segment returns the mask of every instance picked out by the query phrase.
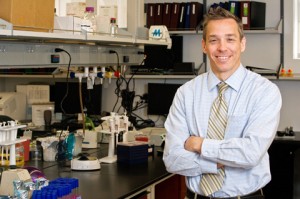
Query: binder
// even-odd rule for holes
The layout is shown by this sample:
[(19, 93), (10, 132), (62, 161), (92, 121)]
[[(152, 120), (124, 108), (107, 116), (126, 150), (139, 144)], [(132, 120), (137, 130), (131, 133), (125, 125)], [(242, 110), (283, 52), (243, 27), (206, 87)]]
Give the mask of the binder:
[(191, 3), (189, 2), (187, 2), (185, 6), (185, 9), (184, 16), (185, 14), (184, 19), (184, 29), (190, 29), (190, 23), (191, 7)]
[(229, 2), (221, 2), (220, 1), (219, 6), (227, 10), (229, 10)]
[(178, 27), (176, 28), (180, 29), (184, 29), (185, 20), (186, 10), (186, 4), (187, 3), (184, 2), (180, 3), (180, 7), (179, 16)]
[(260, 30), (265, 29), (266, 11), (266, 3), (263, 2), (251, 1), (250, 4), (251, 5), (250, 10), (250, 29), (258, 29)]
[(240, 8), (241, 8), (240, 14), (243, 25), (243, 28), (246, 29), (250, 29), (250, 6), (251, 8), (250, 3), (250, 1), (242, 1), (241, 4)]
[(163, 11), (162, 18), (163, 16), (162, 23), (162, 24), (166, 26), (169, 30), (170, 26), (171, 11), (172, 7), (171, 9), (172, 5), (172, 3), (164, 3), (163, 7)]
[(198, 2), (191, 2), (191, 6), (190, 19), (190, 29), (196, 29), (196, 28), (198, 25), (203, 19), (203, 4)]
[(238, 1), (230, 1), (228, 2), (229, 4), (228, 8), (229, 6), (229, 9), (228, 10), (233, 14), (240, 18), (240, 2)]
[(240, 14), (244, 29), (265, 29), (265, 23), (266, 3), (253, 1), (242, 1), (241, 3)]
[(156, 3), (154, 9), (155, 9), (154, 14), (154, 25), (162, 25), (163, 21), (162, 22), (163, 18), (163, 14), (162, 16), (163, 8), (163, 3)]
[(150, 3), (146, 4), (146, 24), (147, 28), (150, 28), (150, 26), (154, 25), (154, 8), (155, 4), (153, 3)]
[(180, 3), (172, 3), (172, 7), (171, 5), (172, 10), (170, 20), (170, 30), (176, 30), (178, 26), (179, 19)]

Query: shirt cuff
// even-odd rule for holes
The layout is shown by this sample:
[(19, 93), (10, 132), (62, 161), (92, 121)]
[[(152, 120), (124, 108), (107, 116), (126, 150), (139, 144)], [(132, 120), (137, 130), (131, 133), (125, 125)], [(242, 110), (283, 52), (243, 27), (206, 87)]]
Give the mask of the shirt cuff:
[(218, 158), (218, 154), (220, 146), (220, 140), (206, 139), (204, 139), (202, 145), (201, 151), (201, 155), (205, 158), (212, 159), (216, 159)]

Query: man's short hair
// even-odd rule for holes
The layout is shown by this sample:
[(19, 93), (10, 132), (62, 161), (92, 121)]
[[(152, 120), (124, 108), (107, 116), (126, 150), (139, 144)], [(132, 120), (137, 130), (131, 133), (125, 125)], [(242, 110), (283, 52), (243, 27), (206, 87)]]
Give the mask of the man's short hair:
[(208, 13), (204, 16), (203, 25), (203, 39), (206, 40), (207, 28), (208, 23), (211, 21), (216, 20), (227, 19), (231, 19), (235, 20), (238, 26), (238, 30), (241, 40), (244, 36), (243, 25), (241, 19), (227, 10), (219, 6), (215, 8), (211, 8)]

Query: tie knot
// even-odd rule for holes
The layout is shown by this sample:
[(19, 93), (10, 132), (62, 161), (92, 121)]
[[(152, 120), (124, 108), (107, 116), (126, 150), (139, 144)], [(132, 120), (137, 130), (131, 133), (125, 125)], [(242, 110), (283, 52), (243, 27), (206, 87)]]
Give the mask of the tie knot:
[(218, 84), (219, 94), (223, 94), (226, 89), (228, 88), (228, 84), (225, 83), (225, 82), (221, 82)]

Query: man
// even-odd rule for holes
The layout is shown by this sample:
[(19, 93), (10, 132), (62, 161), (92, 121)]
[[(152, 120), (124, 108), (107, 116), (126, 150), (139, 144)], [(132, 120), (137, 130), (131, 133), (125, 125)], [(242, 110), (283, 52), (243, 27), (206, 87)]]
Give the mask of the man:
[[(264, 198), (261, 190), (271, 179), (268, 150), (275, 136), (280, 118), (281, 100), (281, 95), (277, 86), (265, 78), (244, 68), (241, 63), (241, 54), (245, 49), (246, 43), (240, 19), (220, 7), (214, 11), (206, 15), (203, 24), (203, 31), (202, 48), (209, 58), (210, 62), (210, 71), (196, 77), (179, 88), (174, 98), (165, 126), (167, 132), (163, 160), (169, 172), (186, 176), (186, 183), (188, 190), (187, 198)], [(214, 126), (218, 116), (210, 120), (210, 115), (217, 112), (210, 109), (218, 96), (223, 98), (219, 100), (220, 107), (226, 107), (224, 122), (223, 137), (216, 138), (210, 136), (216, 131)], [(219, 176), (218, 181), (219, 187), (208, 183), (207, 176)], [(218, 86), (222, 82), (228, 85), (223, 94), (218, 93)]]

